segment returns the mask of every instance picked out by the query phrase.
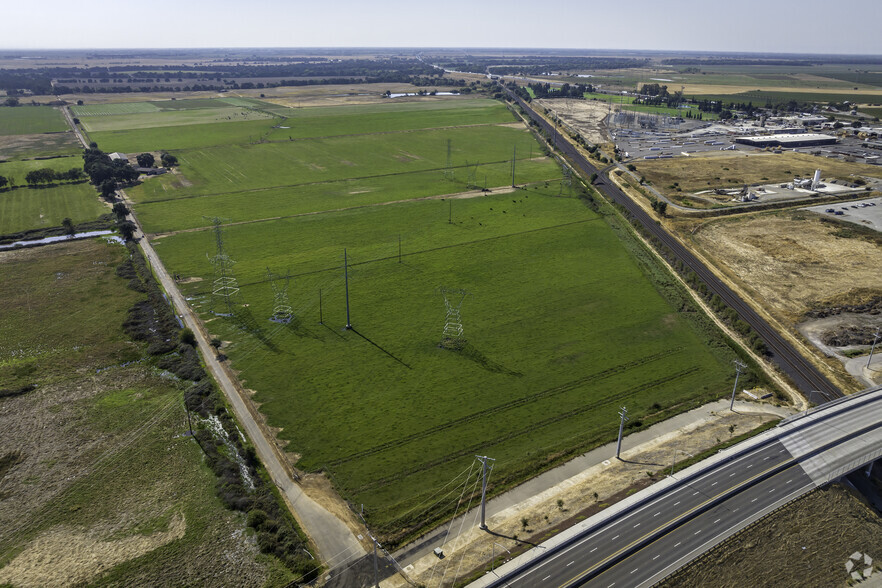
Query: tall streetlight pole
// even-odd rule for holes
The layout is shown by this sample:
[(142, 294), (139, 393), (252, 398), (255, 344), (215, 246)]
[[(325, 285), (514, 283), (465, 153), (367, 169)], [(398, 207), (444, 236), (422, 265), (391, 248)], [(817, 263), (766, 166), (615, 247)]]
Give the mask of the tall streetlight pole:
[(481, 496), (481, 523), (479, 528), (486, 531), (488, 528), (485, 522), (486, 496), (487, 480), (489, 471), (492, 469), (492, 464), (488, 463), (496, 460), (485, 456), (475, 456), (482, 463), (483, 467), (482, 493)]
[(735, 382), (732, 393), (730, 405), (730, 410), (734, 412), (734, 405), (735, 397), (737, 389), (739, 377), (743, 370), (746, 369), (746, 365), (737, 360), (734, 360), (734, 364), (736, 369), (736, 375)]
[(620, 456), (622, 440), (624, 425), (627, 420), (629, 420), (627, 416), (627, 408), (623, 406), (619, 413), (620, 419), (621, 417), (618, 435), (616, 454), (616, 458), (621, 460)]
[(880, 330), (878, 327), (874, 336), (874, 341), (871, 347), (871, 349), (866, 366), (869, 369), (870, 365), (876, 344), (880, 337)]

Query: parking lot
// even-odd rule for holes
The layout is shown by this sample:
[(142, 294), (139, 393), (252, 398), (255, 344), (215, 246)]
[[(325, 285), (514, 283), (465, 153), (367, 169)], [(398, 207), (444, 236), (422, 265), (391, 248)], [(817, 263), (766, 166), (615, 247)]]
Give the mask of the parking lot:
[(810, 207), (804, 209), (826, 216), (872, 228), (877, 231), (882, 232), (882, 196), (873, 198), (845, 203), (838, 203), (834, 205), (825, 205)]

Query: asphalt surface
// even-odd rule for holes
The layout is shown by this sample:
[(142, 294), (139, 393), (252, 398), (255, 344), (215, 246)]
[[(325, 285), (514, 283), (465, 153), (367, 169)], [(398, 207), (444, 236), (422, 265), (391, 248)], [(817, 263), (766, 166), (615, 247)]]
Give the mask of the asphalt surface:
[(721, 457), (681, 485), (663, 489), (637, 506), (594, 525), (544, 559), (539, 558), (492, 585), (511, 587), (561, 587), (566, 586), (629, 587), (650, 586), (689, 561), (755, 520), (808, 491), (882, 456), (882, 397), (877, 389), (861, 397), (852, 397), (843, 404), (826, 410), (809, 411), (779, 426), (774, 433), (779, 437), (767, 440), (738, 458)]
[(668, 567), (714, 538), (714, 529), (726, 533), (731, 526), (780, 500), (779, 488), (804, 488), (813, 483), (798, 467), (790, 467), (780, 479), (776, 477), (755, 486), (705, 514), (676, 528), (658, 541), (632, 555), (599, 575), (592, 572), (598, 564), (624, 556), (628, 547), (652, 533), (671, 525), (716, 497), (774, 467), (791, 461), (792, 457), (780, 442), (775, 442), (754, 453), (732, 461), (677, 489), (659, 496), (640, 509), (615, 521), (576, 544), (553, 556), (505, 585), (514, 587), (580, 585), (601, 586), (636, 586), (662, 572)]
[(717, 278), (715, 274), (662, 227), (647, 213), (619, 189), (592, 164), (554, 127), (531, 109), (529, 105), (505, 88), (509, 95), (550, 136), (553, 143), (571, 162), (589, 176), (596, 173), (598, 177), (594, 185), (596, 189), (624, 208), (677, 257), (703, 280), (711, 292), (718, 295), (748, 324), (757, 332), (769, 349), (769, 359), (779, 367), (793, 382), (796, 387), (806, 396), (813, 391), (818, 391), (827, 399), (842, 397), (842, 393), (754, 310), (729, 287)]

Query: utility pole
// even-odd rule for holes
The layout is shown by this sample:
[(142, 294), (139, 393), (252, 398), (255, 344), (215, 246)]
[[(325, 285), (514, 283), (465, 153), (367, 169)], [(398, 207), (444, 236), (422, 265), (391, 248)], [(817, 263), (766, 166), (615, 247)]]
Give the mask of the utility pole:
[(511, 187), (514, 188), (516, 187), (515, 180), (516, 153), (516, 147), (515, 145), (513, 150), (512, 167), (511, 165), (512, 172)]
[(627, 408), (623, 406), (619, 413), (620, 419), (621, 417), (618, 435), (616, 454), (616, 458), (621, 460), (620, 456), (622, 440), (624, 425), (627, 420), (629, 420), (627, 416)]
[(733, 388), (730, 405), (730, 410), (734, 411), (734, 402), (738, 384), (738, 380), (742, 370), (746, 369), (746, 365), (737, 360), (734, 360), (734, 364), (736, 369), (736, 375), (735, 384)]
[(483, 473), (481, 503), (481, 520), (480, 529), (484, 530), (488, 529), (485, 522), (486, 494), (488, 472), (492, 469), (492, 464), (488, 464), (496, 459), (485, 456), (475, 456), (483, 464)]
[(349, 291), (348, 286), (348, 264), (347, 251), (344, 247), (344, 269), (345, 289), (346, 307), (346, 311), (347, 319), (345, 329), (352, 329), (350, 317)]
[(361, 512), (359, 513), (364, 525), (373, 544), (374, 560), (374, 568), (375, 584), (375, 588), (380, 588), (379, 574), (378, 569), (378, 550), (379, 544), (377, 540), (371, 533), (367, 528), (366, 522), (363, 515), (363, 503), (361, 506)]
[(880, 330), (878, 327), (874, 336), (874, 341), (871, 347), (870, 355), (869, 355), (866, 367), (869, 369), (872, 358), (876, 344), (880, 337)]

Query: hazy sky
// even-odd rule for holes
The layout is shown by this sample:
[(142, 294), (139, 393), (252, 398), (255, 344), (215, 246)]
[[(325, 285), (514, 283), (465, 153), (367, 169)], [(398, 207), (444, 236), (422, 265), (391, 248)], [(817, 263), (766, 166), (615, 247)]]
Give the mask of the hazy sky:
[(882, 3), (877, 0), (854, 0), (842, 5), (823, 0), (757, 0), (686, 2), (681, 0), (579, 1), (523, 2), (519, 0), (309, 0), (181, 0), (150, 2), (116, 0), (16, 0), (3, 3), (0, 13), (0, 48), (22, 48), (291, 47), (359, 46), (364, 47), (536, 47), (882, 54), (882, 36), (874, 29), (882, 17)]

